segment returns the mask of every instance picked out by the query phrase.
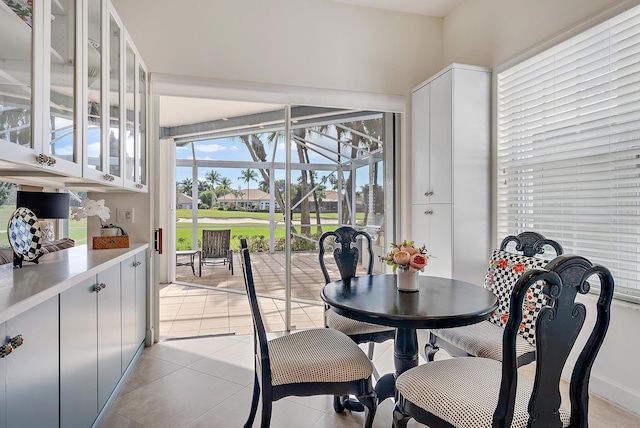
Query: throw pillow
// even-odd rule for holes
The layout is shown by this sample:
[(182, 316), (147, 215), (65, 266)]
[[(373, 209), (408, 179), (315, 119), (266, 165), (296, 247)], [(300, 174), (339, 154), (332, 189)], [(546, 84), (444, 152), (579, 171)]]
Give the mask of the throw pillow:
[[(523, 273), (532, 269), (544, 268), (548, 261), (544, 260), (494, 249), (489, 265), (484, 286), (495, 294), (498, 300), (498, 308), (492, 314), (489, 320), (494, 323), (504, 328), (509, 316), (509, 301), (514, 286)], [(546, 296), (542, 293), (544, 284), (538, 282), (528, 290), (523, 303), (523, 317), (518, 333), (531, 344), (535, 347), (535, 320), (540, 310), (547, 302)]]

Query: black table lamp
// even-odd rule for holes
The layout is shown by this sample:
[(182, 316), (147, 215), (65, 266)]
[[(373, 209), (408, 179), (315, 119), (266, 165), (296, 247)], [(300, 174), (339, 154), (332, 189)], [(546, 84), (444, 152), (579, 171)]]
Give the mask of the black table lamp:
[(16, 206), (29, 208), (36, 216), (40, 222), (40, 227), (42, 232), (43, 240), (48, 241), (55, 239), (55, 230), (52, 222), (45, 220), (54, 219), (68, 219), (70, 214), (69, 207), (69, 193), (63, 193), (37, 192), (21, 191), (17, 191)]

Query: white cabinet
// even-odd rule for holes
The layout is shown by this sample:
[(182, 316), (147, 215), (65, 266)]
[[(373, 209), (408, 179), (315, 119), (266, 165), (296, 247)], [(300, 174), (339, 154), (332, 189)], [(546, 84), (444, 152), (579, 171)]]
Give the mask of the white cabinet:
[(59, 361), (58, 324), (58, 297), (56, 296), (0, 324), (0, 332), (2, 339), (0, 346), (13, 342), (13, 352), (0, 360), (0, 427), (15, 428), (53, 428), (58, 426), (59, 415), (58, 368)]
[(96, 278), (91, 278), (67, 290), (60, 294), (60, 417), (63, 427), (89, 427), (95, 419), (115, 388), (122, 375), (121, 360), (122, 351), (121, 320), (120, 265), (115, 265), (97, 274)]
[(5, 368), (6, 362), (5, 358), (10, 355), (5, 355), (8, 351), (12, 349), (10, 345), (6, 339), (5, 327), (5, 323), (0, 323), (0, 413), (0, 428), (6, 428), (6, 419), (4, 415), (4, 411), (6, 406), (5, 375)]
[(93, 277), (78, 284), (60, 294), (60, 419), (62, 427), (75, 428), (90, 427), (98, 413), (97, 395), (98, 385), (97, 369), (98, 354), (97, 299), (99, 294), (96, 290), (97, 280)]
[(412, 213), (411, 221), (412, 239), (418, 244), (425, 244), (431, 256), (425, 274), (455, 278), (475, 283), (481, 283), (485, 273), (490, 251), (490, 70), (479, 67), (454, 64), (424, 82), (413, 90), (411, 103)]
[(114, 8), (104, 0), (87, 0), (86, 29), (83, 47), (87, 52), (86, 85), (86, 94), (83, 104), (87, 106), (84, 133), (89, 144), (84, 162), (84, 177), (115, 187), (123, 187), (138, 191), (147, 191), (146, 151), (147, 125), (147, 82), (146, 69)]
[(122, 373), (126, 370), (140, 346), (144, 342), (146, 327), (146, 251), (143, 251), (121, 263), (122, 318)]
[(90, 427), (96, 419), (139, 348), (143, 343), (146, 324), (146, 249), (100, 272), (96, 275), (60, 293), (60, 419), (62, 428)]
[(121, 301), (120, 278), (120, 265), (115, 265), (97, 274), (97, 284), (101, 289), (98, 294), (98, 397), (98, 410), (101, 410), (117, 384), (122, 374), (121, 359), (122, 348), (121, 325)]
[(41, 0), (30, 6), (26, 1), (0, 2), (0, 149), (3, 154), (0, 164), (1, 175), (37, 185), (102, 184), (108, 187), (125, 188), (141, 192), (147, 192), (147, 119), (148, 92), (147, 71), (115, 10), (107, 0)]
[(22, 165), (30, 169), (45, 169), (51, 174), (77, 177), (81, 176), (81, 151), (76, 126), (79, 118), (77, 114), (77, 87), (76, 73), (78, 69), (76, 51), (77, 6), (81, 0), (61, 0), (54, 2), (38, 2), (34, 8), (23, 2), (0, 2), (0, 61), (3, 65), (0, 74), (0, 147), (4, 160)]

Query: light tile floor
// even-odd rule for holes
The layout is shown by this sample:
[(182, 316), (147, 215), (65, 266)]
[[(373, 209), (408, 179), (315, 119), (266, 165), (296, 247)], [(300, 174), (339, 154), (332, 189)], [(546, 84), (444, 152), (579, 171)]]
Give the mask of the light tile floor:
[[(253, 377), (253, 337), (249, 335), (231, 335), (225, 336), (164, 341), (144, 350), (125, 383), (103, 423), (101, 428), (179, 428), (235, 428), (242, 427), (247, 416), (251, 400)], [(331, 397), (327, 396), (311, 397), (288, 397), (274, 403), (271, 427), (277, 428), (356, 428), (362, 426), (363, 414), (346, 412), (337, 415), (333, 410)], [(591, 428), (627, 428), (640, 426), (640, 419), (592, 395), (590, 402), (589, 424)], [(393, 371), (393, 350), (391, 340), (375, 346), (374, 361), (380, 373)], [(390, 428), (393, 400), (387, 399), (378, 407), (374, 428)], [(426, 332), (420, 331), (419, 335), (420, 349), (426, 338)], [(436, 358), (448, 358), (444, 351), (439, 351)], [(415, 421), (410, 421), (409, 427), (420, 427)], [(534, 366), (530, 364), (525, 371), (532, 373)], [(252, 426), (259, 427), (259, 416)]]
[[(245, 295), (240, 263), (236, 256), (234, 276), (223, 266), (204, 268), (202, 277), (193, 275), (189, 266), (177, 267), (177, 277), (180, 283), (164, 285), (160, 292), (160, 343), (144, 350), (102, 426), (108, 428), (210, 427), (214, 428), (243, 427), (250, 405), (253, 379), (253, 353), (252, 323), (247, 299)], [(362, 413), (346, 413), (340, 415), (333, 413), (331, 397), (289, 397), (274, 403), (272, 427), (277, 428), (349, 428), (362, 426)], [(292, 323), (298, 329), (322, 327), (322, 307), (319, 294), (324, 282), (314, 254), (296, 254), (292, 263), (292, 294), (298, 301), (292, 303)], [(280, 255), (253, 253), (252, 260), (257, 293), (284, 296), (284, 258)], [(640, 419), (594, 396), (591, 401), (589, 420), (592, 428), (640, 427)], [(284, 301), (267, 298), (258, 298), (267, 329), (273, 336), (284, 330)], [(393, 344), (389, 341), (375, 346), (374, 362), (380, 373), (393, 372)], [(390, 427), (393, 401), (389, 399), (380, 404), (374, 427)], [(422, 330), (419, 334), (421, 350), (427, 334)], [(440, 351), (437, 358), (447, 358), (445, 351)], [(533, 373), (534, 364), (522, 370)], [(421, 426), (412, 420), (410, 427)], [(200, 288), (189, 283), (206, 287)]]

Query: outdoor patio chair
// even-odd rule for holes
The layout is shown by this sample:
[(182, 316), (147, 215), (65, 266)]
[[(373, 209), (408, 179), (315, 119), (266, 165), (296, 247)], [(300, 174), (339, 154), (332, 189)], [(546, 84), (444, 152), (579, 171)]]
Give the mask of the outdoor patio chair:
[[(332, 282), (325, 261), (325, 241), (330, 237), (334, 237), (334, 246), (333, 257), (340, 274), (341, 279), (355, 277), (358, 264), (360, 260), (360, 251), (356, 245), (358, 236), (362, 236), (366, 244), (369, 257), (366, 273), (371, 276), (373, 270), (374, 256), (370, 234), (347, 226), (342, 226), (335, 230), (323, 233), (319, 240), (319, 263), (326, 283)], [(374, 343), (380, 343), (395, 337), (395, 329), (391, 327), (372, 324), (355, 320), (338, 314), (325, 304), (324, 318), (325, 326), (342, 332), (349, 336), (356, 344), (368, 343), (368, 358), (373, 360)], [(342, 397), (341, 402), (335, 402), (333, 406), (339, 409), (347, 403), (346, 397)], [(349, 403), (348, 407), (359, 411), (359, 406), (352, 408), (354, 403)], [(374, 366), (374, 377), (379, 377)]]
[(233, 252), (230, 246), (231, 230), (212, 230), (204, 229), (202, 237), (202, 249), (200, 254), (199, 273), (201, 277), (202, 271), (202, 266), (223, 265), (227, 265), (233, 276), (234, 271), (233, 268)]
[[(433, 361), (435, 353), (442, 347), (452, 356), (477, 356), (499, 360), (502, 356), (502, 344), (503, 328), (509, 313), (509, 298), (514, 285), (520, 276), (527, 270), (545, 267), (550, 259), (534, 258), (545, 253), (545, 247), (552, 247), (557, 256), (563, 254), (563, 247), (555, 241), (547, 239), (539, 233), (527, 231), (515, 236), (504, 237), (498, 250), (494, 250), (489, 265), (484, 285), (498, 296), (499, 307), (489, 320), (463, 327), (430, 330), (429, 339), (425, 346), (425, 356), (428, 361)], [(527, 319), (516, 340), (518, 366), (525, 365), (535, 360), (535, 340), (533, 323), (538, 312), (545, 301), (540, 289), (533, 289), (527, 298), (526, 311)], [(506, 251), (510, 243), (515, 243), (515, 249), (519, 254)]]
[(372, 364), (362, 350), (344, 334), (335, 330), (323, 328), (305, 330), (267, 340), (266, 334), (256, 295), (249, 252), (245, 238), (241, 242), (241, 259), (245, 284), (254, 326), (254, 342), (255, 372), (253, 396), (249, 416), (244, 426), (248, 428), (252, 427), (260, 398), (262, 399), (262, 409), (261, 428), (269, 428), (273, 402), (288, 396), (336, 395), (340, 396), (354, 394), (364, 406), (365, 414), (363, 426), (368, 428), (372, 426), (377, 407), (377, 399), (372, 383)]
[[(405, 428), (411, 418), (432, 428), (445, 427), (481, 428), (486, 427), (548, 428), (557, 427), (588, 427), (588, 390), (591, 368), (605, 337), (609, 322), (614, 283), (611, 273), (604, 267), (591, 264), (587, 259), (579, 256), (563, 255), (550, 262), (545, 269), (536, 269), (525, 272), (515, 285), (511, 297), (511, 313), (505, 329), (502, 344), (502, 361), (485, 358), (455, 358), (425, 363), (400, 374), (396, 383), (398, 398), (393, 413), (393, 427)], [(518, 371), (516, 342), (523, 315), (523, 303), (529, 294), (541, 281), (549, 298), (536, 319), (536, 346), (537, 360), (534, 380)], [(579, 341), (575, 351), (577, 358), (571, 376), (569, 388), (570, 409), (561, 408), (561, 374), (578, 336), (584, 328), (587, 310), (583, 304), (576, 302), (577, 293), (586, 294), (590, 287), (587, 280), (595, 274), (599, 280), (599, 298), (594, 305), (595, 323), (588, 322), (585, 331), (589, 340)]]

